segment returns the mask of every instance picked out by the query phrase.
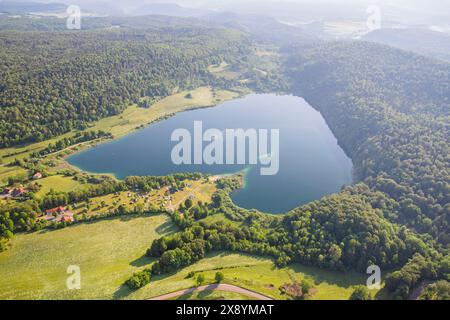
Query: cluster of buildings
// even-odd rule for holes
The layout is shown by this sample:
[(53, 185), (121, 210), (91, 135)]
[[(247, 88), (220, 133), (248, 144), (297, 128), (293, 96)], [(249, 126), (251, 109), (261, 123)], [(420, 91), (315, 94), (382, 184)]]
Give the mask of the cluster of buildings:
[(21, 187), (18, 187), (14, 188), (4, 188), (1, 194), (4, 198), (13, 197), (11, 198), (16, 198), (24, 196), (27, 192), (27, 191), (25, 188)]
[(46, 210), (44, 215), (43, 218), (44, 219), (49, 222), (54, 222), (52, 221), (61, 222), (72, 222), (74, 221), (73, 214), (72, 212), (68, 211), (66, 207), (60, 206), (55, 208), (47, 210)]
[[(4, 188), (1, 193), (0, 196), (4, 198), (19, 198), (24, 196), (28, 191), (27, 189), (22, 186), (18, 186), (20, 187), (12, 187)], [(32, 177), (33, 180), (38, 180), (42, 178), (43, 177), (42, 173), (38, 172), (36, 172)]]

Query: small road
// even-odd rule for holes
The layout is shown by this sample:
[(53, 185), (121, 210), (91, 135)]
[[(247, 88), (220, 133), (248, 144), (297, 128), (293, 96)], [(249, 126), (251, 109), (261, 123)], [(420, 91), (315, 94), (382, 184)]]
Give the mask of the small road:
[(256, 300), (274, 300), (269, 297), (253, 291), (242, 288), (237, 286), (226, 284), (212, 284), (208, 285), (190, 288), (163, 295), (149, 299), (150, 300), (166, 300), (175, 298), (183, 295), (190, 294), (196, 292), (201, 292), (206, 290), (210, 291), (215, 290), (242, 294), (255, 299)]

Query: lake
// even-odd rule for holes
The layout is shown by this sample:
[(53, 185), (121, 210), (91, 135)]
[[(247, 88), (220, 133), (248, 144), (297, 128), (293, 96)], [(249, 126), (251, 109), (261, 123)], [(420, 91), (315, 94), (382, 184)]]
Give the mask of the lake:
[[(343, 151), (320, 113), (313, 108), (302, 98), (287, 95), (281, 96), (270, 94), (252, 94), (240, 99), (229, 101), (215, 107), (182, 112), (166, 120), (156, 123), (123, 138), (99, 145), (69, 157), (69, 163), (86, 171), (96, 173), (110, 173), (121, 179), (133, 175), (147, 175), (160, 176), (180, 172), (200, 172), (210, 174), (227, 174), (246, 170), (245, 187), (231, 194), (234, 203), (244, 208), (255, 209), (269, 213), (284, 213), (300, 205), (319, 199), (323, 196), (337, 192), (341, 187), (352, 183), (352, 162)], [(266, 176), (260, 174), (259, 165), (175, 165), (171, 159), (172, 148), (178, 143), (171, 141), (172, 132), (176, 129), (183, 128), (193, 132), (194, 121), (202, 121), (204, 130), (216, 128), (220, 130), (241, 128), (246, 129), (279, 129), (279, 170), (276, 175)]]

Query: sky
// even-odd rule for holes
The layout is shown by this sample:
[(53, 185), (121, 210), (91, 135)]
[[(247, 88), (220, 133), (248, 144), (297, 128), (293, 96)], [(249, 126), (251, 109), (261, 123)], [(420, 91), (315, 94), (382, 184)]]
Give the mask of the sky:
[(109, 12), (126, 13), (141, 6), (146, 3), (176, 3), (184, 7), (208, 9), (209, 10), (232, 11), (242, 13), (255, 13), (276, 16), (280, 18), (284, 16), (298, 16), (303, 19), (309, 15), (323, 15), (325, 18), (333, 16), (339, 16), (352, 18), (358, 13), (364, 13), (368, 6), (373, 5), (378, 5), (390, 15), (403, 16), (420, 20), (422, 16), (432, 17), (433, 16), (450, 16), (450, 0), (4, 0), (15, 2), (31, 1), (40, 2), (57, 2), (69, 4), (77, 4), (83, 7), (94, 8), (98, 11), (104, 10)]

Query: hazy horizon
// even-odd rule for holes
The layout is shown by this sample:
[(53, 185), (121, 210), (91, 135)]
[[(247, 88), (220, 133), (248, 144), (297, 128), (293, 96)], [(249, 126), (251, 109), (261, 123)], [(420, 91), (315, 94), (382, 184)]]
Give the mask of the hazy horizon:
[[(325, 21), (366, 21), (368, 14), (367, 10), (371, 6), (379, 6), (384, 21), (389, 24), (414, 25), (426, 24), (430, 26), (440, 26), (448, 29), (450, 25), (450, 2), (439, 0), (430, 0), (425, 3), (420, 0), (129, 0), (125, 3), (119, 0), (0, 0), (0, 3), (10, 2), (15, 3), (33, 2), (48, 3), (63, 3), (67, 5), (79, 5), (83, 12), (114, 16), (135, 16), (151, 14), (159, 14), (173, 16), (188, 16), (199, 17), (216, 12), (231, 12), (241, 14), (251, 14), (268, 16), (284, 22), (300, 23), (320, 20)], [(163, 6), (146, 6), (150, 4), (158, 4)], [(181, 7), (163, 5), (175, 4)]]

